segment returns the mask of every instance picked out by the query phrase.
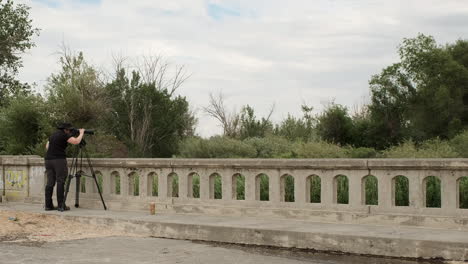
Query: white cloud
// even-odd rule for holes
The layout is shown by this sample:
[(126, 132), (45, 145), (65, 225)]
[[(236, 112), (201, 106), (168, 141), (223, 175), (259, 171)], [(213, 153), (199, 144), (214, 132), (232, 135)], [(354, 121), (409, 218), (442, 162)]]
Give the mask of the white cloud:
[[(175, 1), (151, 0), (126, 1), (122, 0), (87, 0), (85, 4), (70, 0), (21, 0), (32, 7), (33, 24), (42, 29), (41, 34), (36, 40), (37, 46), (26, 55), (20, 79), (43, 86), (47, 77), (58, 68), (56, 52), (63, 40), (73, 49), (83, 51), (88, 60), (97, 66), (109, 67), (112, 54), (120, 53), (131, 57), (150, 53), (163, 54), (173, 63), (186, 65), (192, 76), (179, 91), (187, 97), (195, 109), (207, 104), (209, 92), (223, 91), (228, 97), (226, 102), (238, 108), (249, 103), (262, 115), (267, 113), (272, 103), (277, 103), (274, 119), (278, 121), (289, 113), (300, 114), (300, 103), (309, 103), (319, 110), (322, 102), (332, 100), (349, 106), (362, 101), (362, 97), (368, 93), (368, 81), (371, 75), (377, 73), (385, 66), (397, 60), (396, 47), (404, 37), (414, 37), (419, 32), (434, 35), (440, 43), (451, 42), (467, 35), (468, 5), (465, 0), (398, 0), (394, 1), (374, 0), (296, 0), (290, 1), (268, 0), (179, 0)], [(214, 121), (200, 113), (199, 133), (206, 136), (221, 132)], [(208, 4), (216, 6), (210, 12), (222, 12), (218, 14), (208, 13)]]

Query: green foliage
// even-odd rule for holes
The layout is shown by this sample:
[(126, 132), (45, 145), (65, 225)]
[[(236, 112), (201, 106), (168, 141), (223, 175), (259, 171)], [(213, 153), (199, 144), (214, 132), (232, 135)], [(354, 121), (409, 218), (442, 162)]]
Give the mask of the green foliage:
[(302, 108), (303, 114), (303, 118), (296, 118), (289, 114), (287, 118), (282, 121), (279, 125), (276, 125), (274, 132), (277, 136), (283, 137), (291, 141), (300, 141), (307, 142), (312, 140), (316, 140), (318, 136), (316, 135), (315, 126), (316, 121), (312, 115), (313, 108), (303, 105)]
[(200, 176), (198, 174), (194, 174), (192, 177), (192, 184), (193, 198), (200, 198)]
[(456, 136), (452, 139), (451, 139), (449, 144), (452, 148), (458, 155), (458, 157), (463, 158), (468, 158), (468, 130), (465, 130), (465, 131)]
[(340, 145), (346, 145), (352, 143), (353, 135), (353, 123), (351, 118), (348, 114), (347, 108), (341, 105), (332, 103), (333, 104), (328, 105), (322, 114), (318, 117), (317, 130), (319, 136), (324, 140), (328, 142)]
[(410, 110), (410, 104), (414, 99), (416, 91), (411, 80), (402, 68), (401, 64), (397, 63), (384, 69), (380, 75), (374, 75), (370, 81), (371, 97), (371, 103), (369, 106), (370, 115), (369, 116), (369, 122), (365, 128), (368, 137), (371, 137), (371, 146), (380, 149), (382, 149), (398, 143), (403, 139), (408, 132), (407, 123), (408, 117)]
[(181, 143), (179, 154), (181, 158), (256, 158), (256, 152), (254, 148), (248, 144), (239, 140), (233, 139), (226, 137), (216, 136), (209, 139), (205, 139), (194, 137), (188, 138)]
[(441, 180), (434, 176), (430, 176), (426, 178), (426, 183), (425, 181), (426, 187), (426, 207), (440, 208), (441, 206)]
[(343, 175), (338, 175), (340, 176), (337, 176), (335, 180), (336, 180), (337, 196), (337, 203), (340, 204), (348, 204), (349, 202), (349, 181), (347, 177)]
[(239, 200), (245, 200), (245, 176), (243, 175), (238, 175), (236, 178), (236, 199)]
[(172, 174), (172, 197), (179, 197), (179, 178), (177, 174)]
[(269, 201), (269, 178), (266, 174), (262, 174), (258, 176), (260, 180), (260, 201)]
[(315, 175), (313, 175), (310, 179), (310, 201), (313, 203), (320, 203), (321, 201), (321, 180), (319, 176)]
[(294, 151), (297, 158), (347, 158), (347, 153), (346, 149), (334, 144), (329, 143), (322, 141), (318, 141), (316, 142), (300, 143), (296, 143), (294, 147)]
[(20, 55), (35, 46), (32, 37), (39, 34), (39, 30), (32, 26), (32, 21), (29, 17), (29, 7), (22, 4), (15, 5), (12, 0), (0, 0), (0, 107), (6, 105), (9, 98), (25, 94), (28, 90), (29, 86), (21, 83), (15, 79), (17, 72), (22, 66), (22, 61)]
[(371, 114), (370, 134), (374, 142), (374, 147), (382, 149), (398, 143), (405, 139), (411, 138), (417, 141), (438, 137), (445, 139), (453, 137), (468, 126), (468, 64), (466, 59), (468, 52), (468, 41), (460, 40), (453, 44), (442, 46), (438, 46), (433, 37), (420, 34), (415, 38), (405, 39), (399, 48), (400, 62), (384, 69), (380, 75), (373, 76), (370, 82), (373, 103), (369, 106)]
[(350, 158), (374, 158), (376, 157), (378, 153), (375, 149), (362, 147), (355, 148), (348, 146), (347, 148), (346, 146), (347, 157)]
[(105, 94), (104, 85), (100, 79), (98, 73), (92, 66), (88, 65), (82, 53), (75, 56), (65, 52), (60, 59), (61, 67), (61, 71), (56, 74), (52, 74), (48, 81), (46, 89), (48, 94), (48, 103), (52, 111), (51, 121), (56, 122), (65, 120), (78, 127), (84, 127), (89, 128), (98, 126), (109, 109), (109, 104)]
[(170, 157), (177, 153), (179, 142), (193, 131), (195, 120), (189, 110), (187, 101), (184, 97), (178, 96), (174, 97), (167, 89), (163, 89), (157, 86), (156, 82), (148, 83), (142, 81), (140, 76), (137, 72), (133, 72), (130, 78), (127, 77), (124, 68), (117, 72), (116, 78), (107, 86), (107, 94), (110, 99), (112, 111), (106, 117), (106, 125), (108, 132), (116, 135), (119, 140), (126, 142), (130, 149), (130, 155), (137, 157)]
[(407, 177), (403, 176), (396, 176), (394, 180), (395, 180), (394, 185), (395, 183), (395, 201), (394, 201), (396, 206), (409, 206), (409, 181)]
[(466, 209), (468, 209), (468, 177), (462, 177), (459, 181), (459, 195), (460, 193), (459, 200), (460, 198), (459, 208)]
[(255, 115), (254, 110), (251, 106), (247, 105), (242, 109), (240, 117), (240, 138), (243, 139), (253, 137), (264, 137), (267, 135), (272, 133), (273, 129), (273, 124), (267, 119), (263, 118), (258, 121)]
[(443, 141), (437, 138), (430, 140), (424, 142), (418, 146), (411, 140), (406, 141), (399, 145), (395, 146), (383, 151), (382, 156), (386, 158), (454, 158), (458, 157), (458, 153), (453, 150), (453, 149), (447, 141)]
[(216, 174), (214, 177), (214, 199), (222, 199), (222, 179), (220, 175)]
[(284, 179), (285, 188), (284, 197), (285, 202), (294, 202), (295, 199), (294, 194), (294, 179), (291, 175), (287, 175)]
[(368, 205), (378, 205), (378, 181), (376, 177), (371, 175), (364, 177), (365, 185), (364, 183), (365, 193), (365, 204)]
[(243, 141), (248, 145), (252, 146), (256, 152), (255, 158), (290, 158), (293, 154), (292, 155), (293, 149), (293, 144), (285, 138), (277, 136), (269, 136), (261, 138), (249, 138)]
[(117, 139), (114, 135), (105, 134), (101, 134), (99, 130), (95, 135), (89, 136), (86, 135), (85, 137), (88, 154), (93, 158), (123, 158), (128, 157), (128, 149), (126, 145), (122, 142)]
[(45, 145), (44, 140), (49, 129), (48, 123), (46, 117), (46, 107), (41, 97), (33, 96), (18, 96), (20, 97), (13, 98), (9, 105), (1, 110), (0, 115), (0, 152), (7, 154), (19, 155), (24, 154), (35, 154), (36, 148), (40, 148), (45, 152)]

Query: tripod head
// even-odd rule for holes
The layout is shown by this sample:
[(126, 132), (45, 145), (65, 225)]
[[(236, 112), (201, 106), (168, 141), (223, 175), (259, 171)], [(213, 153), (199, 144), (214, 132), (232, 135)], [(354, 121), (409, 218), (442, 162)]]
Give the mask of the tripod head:
[(81, 148), (85, 147), (87, 144), (86, 140), (85, 140), (83, 137), (81, 141), (78, 145), (78, 147)]

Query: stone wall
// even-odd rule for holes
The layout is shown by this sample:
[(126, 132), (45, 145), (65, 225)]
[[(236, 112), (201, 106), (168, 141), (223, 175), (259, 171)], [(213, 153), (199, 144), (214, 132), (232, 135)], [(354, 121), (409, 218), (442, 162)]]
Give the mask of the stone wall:
[[(460, 192), (459, 184), (461, 179), (468, 176), (468, 159), (313, 159), (306, 160), (290, 159), (91, 159), (97, 179), (102, 183), (104, 198), (110, 210), (148, 210), (149, 203), (155, 202), (157, 212), (235, 216), (269, 217), (308, 220), (325, 222), (372, 223), (387, 225), (405, 225), (464, 229), (468, 230), (468, 209), (462, 209), (459, 202)], [(2, 187), (5, 186), (4, 194), (8, 200), (43, 203), (45, 178), (43, 160), (37, 157), (17, 156), (0, 156)], [(80, 207), (103, 208), (93, 178), (86, 178), (80, 193)], [(426, 189), (428, 177), (436, 177), (440, 182), (441, 208), (427, 208), (426, 203)], [(408, 206), (395, 205), (395, 180), (397, 176), (409, 181)], [(364, 185), (370, 174), (378, 181), (378, 204), (368, 205)], [(339, 176), (349, 182), (348, 204), (340, 204), (337, 198)], [(294, 182), (294, 193), (289, 195), (289, 200), (293, 197), (294, 202), (287, 202), (285, 189), (286, 181)], [(67, 203), (72, 206), (75, 202), (75, 182), (72, 181)], [(310, 198), (311, 188), (315, 188), (320, 181), (320, 200)], [(239, 182), (245, 185), (245, 198), (239, 201), (237, 193)], [(263, 201), (260, 194), (261, 184), (268, 184), (267, 201)], [(215, 193), (215, 184), (221, 183), (221, 193)], [(83, 167), (84, 174), (91, 175), (89, 168)], [(199, 189), (192, 186), (199, 178)], [(241, 181), (236, 178), (240, 175), (244, 176)], [(315, 177), (314, 185), (310, 180)]]

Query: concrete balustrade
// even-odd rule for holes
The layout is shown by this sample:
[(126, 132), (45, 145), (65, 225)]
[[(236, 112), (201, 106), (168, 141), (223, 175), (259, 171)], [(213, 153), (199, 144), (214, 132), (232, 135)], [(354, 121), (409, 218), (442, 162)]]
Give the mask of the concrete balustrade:
[[(468, 177), (468, 159), (372, 159), (368, 160), (358, 159), (289, 160), (231, 159), (227, 160), (215, 159), (92, 159), (93, 166), (101, 181), (104, 198), (110, 209), (147, 210), (149, 202), (156, 202), (157, 212), (170, 212), (190, 214), (200, 214), (289, 218), (331, 222), (397, 224), (464, 229), (468, 229), (468, 209), (460, 208), (460, 195), (467, 195), (460, 192), (460, 183), (463, 177)], [(37, 157), (13, 156), (0, 156), (2, 186), (6, 187), (4, 196), (9, 200), (15, 200), (39, 203), (43, 202), (45, 178), (43, 160)], [(84, 207), (101, 208), (100, 202), (95, 182), (92, 178), (86, 178), (85, 192), (80, 194), (80, 205)], [(440, 180), (441, 208), (428, 208), (426, 202), (426, 186), (430, 176)], [(397, 181), (408, 181), (408, 206), (396, 205), (396, 192), (399, 191)], [(377, 181), (377, 205), (369, 205), (366, 200), (366, 180)], [(348, 183), (348, 204), (339, 203), (338, 194), (340, 187), (339, 179), (346, 179)], [(74, 205), (75, 182), (72, 182), (67, 204)], [(268, 201), (262, 201), (261, 195), (262, 185), (268, 185)], [(320, 197), (314, 202), (311, 196), (314, 188), (320, 188)], [(293, 192), (286, 194), (287, 182), (293, 183)], [(238, 199), (238, 190), (243, 185), (244, 199)], [(293, 197), (293, 201), (286, 199), (286, 195)], [(84, 168), (86, 174), (90, 174), (89, 168)], [(238, 177), (244, 180), (238, 182)]]

